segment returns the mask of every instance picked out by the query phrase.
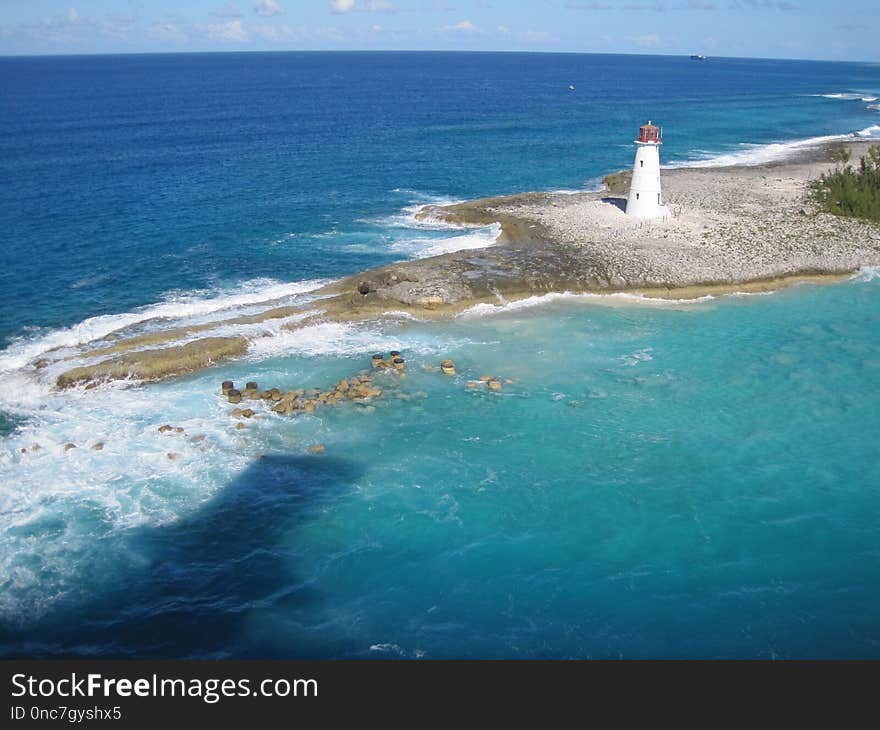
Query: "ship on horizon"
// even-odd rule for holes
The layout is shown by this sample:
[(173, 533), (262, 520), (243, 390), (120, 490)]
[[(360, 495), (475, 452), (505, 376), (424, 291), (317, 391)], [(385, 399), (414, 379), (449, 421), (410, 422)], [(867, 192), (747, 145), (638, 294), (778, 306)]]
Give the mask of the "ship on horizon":
[(693, 54), (689, 56), (691, 60), (698, 60), (702, 61), (706, 60), (706, 56), (701, 54)]

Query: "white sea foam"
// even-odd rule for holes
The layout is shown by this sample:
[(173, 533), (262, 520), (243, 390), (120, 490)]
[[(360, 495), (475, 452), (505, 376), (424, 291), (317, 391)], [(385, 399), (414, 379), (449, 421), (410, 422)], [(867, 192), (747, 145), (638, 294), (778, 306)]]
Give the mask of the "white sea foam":
[(34, 336), (20, 338), (0, 353), (0, 372), (7, 373), (21, 368), (45, 352), (59, 348), (72, 348), (104, 337), (115, 331), (154, 320), (179, 320), (184, 318), (205, 317), (263, 302), (281, 300), (312, 292), (326, 282), (322, 280), (312, 280), (288, 283), (267, 279), (257, 279), (245, 282), (234, 289), (211, 293), (200, 294), (172, 292), (166, 295), (162, 302), (142, 307), (130, 312), (90, 317), (72, 326), (41, 332)]
[[(48, 390), (37, 392), (39, 386), (12, 378), (7, 383), (19, 396), (15, 410), (28, 418), (18, 430), (0, 441), (0, 586), (0, 618), (40, 615), (56, 598), (75, 599), (79, 592), (78, 572), (104, 556), (94, 549), (95, 542), (133, 528), (166, 524), (193, 510), (247, 466), (250, 456), (242, 442), (256, 435), (260, 424), (253, 424), (247, 437), (230, 428), (225, 405), (204, 387), (184, 382), (147, 389), (127, 389), (116, 383), (93, 390), (73, 389), (61, 393)], [(159, 434), (158, 426), (168, 422), (186, 429), (186, 433)], [(105, 444), (101, 450), (91, 449), (98, 442)], [(197, 433), (205, 438), (192, 441)], [(77, 448), (64, 449), (69, 442)]]
[(739, 150), (707, 157), (680, 161), (673, 161), (663, 166), (668, 169), (687, 167), (699, 167), (752, 166), (783, 160), (803, 150), (830, 142), (860, 139), (880, 139), (880, 125), (873, 125), (850, 134), (829, 135), (769, 144), (742, 144)]
[(861, 93), (847, 92), (838, 92), (834, 93), (822, 94), (815, 95), (823, 98), (841, 100), (857, 100), (861, 99), (862, 95)]
[(443, 206), (452, 205), (464, 202), (464, 200), (447, 196), (439, 196), (412, 190), (398, 188), (392, 191), (406, 195), (409, 201), (399, 212), (376, 220), (368, 220), (363, 222), (376, 223), (387, 228), (397, 228), (431, 230), (462, 230), (468, 226), (455, 225), (429, 216), (416, 216), (427, 206)]
[[(365, 366), (371, 353), (397, 349), (416, 358), (421, 354), (434, 356), (469, 342), (412, 330), (390, 318), (371, 324), (317, 322), (293, 331), (281, 329), (282, 320), (268, 324), (246, 358), (200, 375), (140, 388), (121, 382), (106, 383), (94, 389), (74, 388), (60, 392), (25, 370), (4, 374), (4, 388), (0, 390), (0, 409), (25, 418), (19, 429), (0, 441), (0, 587), (0, 619), (38, 615), (48, 609), (56, 599), (77, 600), (80, 571), (91, 565), (98, 554), (95, 544), (129, 529), (160, 526), (190, 514), (248, 466), (256, 454), (281, 446), (286, 451), (304, 451), (315, 437), (312, 429), (303, 434), (294, 419), (279, 422), (271, 415), (249, 421), (245, 430), (236, 430), (229, 418), (229, 406), (216, 391), (222, 378), (278, 383), (301, 382), (306, 373), (320, 372), (324, 362), (314, 356), (357, 356)], [(308, 364), (295, 360), (275, 366), (264, 361), (285, 356), (309, 357)], [(167, 423), (184, 428), (186, 433), (159, 433), (158, 426)], [(90, 448), (103, 441), (101, 451)], [(66, 451), (68, 442), (77, 446)]]
[(413, 321), (424, 321), (424, 320), (413, 315), (412, 313), (400, 310), (390, 310), (383, 313), (382, 317), (393, 319), (399, 319)]
[(464, 250), (483, 248), (494, 245), (501, 232), (501, 227), (498, 223), (470, 230), (460, 235), (442, 238), (436, 237), (420, 237), (408, 239), (401, 239), (391, 244), (391, 250), (411, 257), (420, 258), (427, 257)]
[(434, 336), (419, 336), (408, 333), (404, 335), (392, 328), (387, 330), (378, 324), (370, 325), (359, 323), (321, 322), (292, 331), (282, 330), (275, 335), (258, 339), (253, 342), (247, 356), (248, 360), (255, 361), (284, 356), (339, 356), (370, 355), (376, 352), (399, 350), (414, 354), (431, 354), (450, 346), (448, 341)]
[(860, 282), (869, 282), (880, 278), (880, 266), (862, 266), (859, 270), (852, 278), (852, 280)]
[(857, 136), (865, 138), (880, 138), (880, 125), (872, 125), (855, 133)]
[(509, 302), (502, 301), (497, 304), (481, 303), (468, 308), (459, 314), (458, 318), (483, 317), (543, 306), (560, 301), (577, 301), (608, 305), (627, 304), (666, 307), (678, 307), (712, 301), (716, 297), (709, 295), (687, 299), (673, 299), (650, 297), (639, 294), (624, 292), (617, 292), (605, 294), (589, 293), (560, 292), (533, 296)]

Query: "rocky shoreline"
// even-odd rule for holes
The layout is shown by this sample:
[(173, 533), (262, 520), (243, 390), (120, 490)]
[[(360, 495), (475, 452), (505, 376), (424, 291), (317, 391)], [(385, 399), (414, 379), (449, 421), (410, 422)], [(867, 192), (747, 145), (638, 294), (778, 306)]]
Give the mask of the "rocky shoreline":
[[(672, 216), (650, 222), (629, 219), (622, 210), (629, 173), (609, 175), (603, 192), (567, 194), (531, 193), (490, 198), (447, 206), (427, 206), (418, 215), (424, 219), (471, 226), (499, 223), (502, 231), (495, 245), (385, 266), (342, 279), (315, 292), (316, 302), (300, 307), (267, 302), (264, 312), (205, 325), (186, 326), (129, 338), (116, 334), (85, 346), (78, 357), (87, 361), (56, 376), (59, 388), (127, 377), (147, 381), (190, 373), (248, 352), (247, 336), (209, 336), (211, 330), (289, 318), (281, 327), (292, 330), (320, 321), (357, 321), (380, 317), (390, 310), (403, 311), (423, 319), (450, 317), (478, 303), (505, 301), (554, 292), (635, 293), (653, 297), (692, 298), (703, 294), (769, 290), (800, 281), (829, 281), (848, 276), (863, 266), (880, 264), (880, 226), (833, 216), (815, 209), (808, 197), (808, 183), (833, 166), (830, 144), (803, 151), (798, 158), (761, 166), (720, 168), (698, 167), (663, 170), (664, 198)], [(854, 159), (865, 152), (868, 142), (848, 142)], [(52, 363), (52, 352), (33, 363), (38, 369)]]

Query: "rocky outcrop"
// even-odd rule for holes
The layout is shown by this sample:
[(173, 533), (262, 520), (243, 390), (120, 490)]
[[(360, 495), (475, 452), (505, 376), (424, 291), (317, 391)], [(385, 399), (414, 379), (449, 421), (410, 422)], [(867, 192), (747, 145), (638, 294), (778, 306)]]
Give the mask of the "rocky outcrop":
[(66, 388), (87, 382), (130, 378), (146, 381), (154, 381), (168, 376), (188, 374), (232, 357), (241, 356), (247, 351), (247, 340), (243, 337), (217, 337), (198, 340), (174, 347), (132, 352), (91, 365), (74, 368), (60, 375), (56, 382), (59, 387)]

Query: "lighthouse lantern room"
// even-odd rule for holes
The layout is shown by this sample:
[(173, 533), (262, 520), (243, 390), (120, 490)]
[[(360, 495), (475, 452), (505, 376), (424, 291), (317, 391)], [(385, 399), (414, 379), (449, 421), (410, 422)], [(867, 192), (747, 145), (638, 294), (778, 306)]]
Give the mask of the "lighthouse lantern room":
[(667, 214), (667, 210), (662, 202), (660, 175), (659, 147), (662, 143), (661, 129), (650, 121), (640, 127), (638, 139), (634, 141), (637, 147), (630, 189), (626, 207), (626, 214), (638, 218), (657, 218)]

